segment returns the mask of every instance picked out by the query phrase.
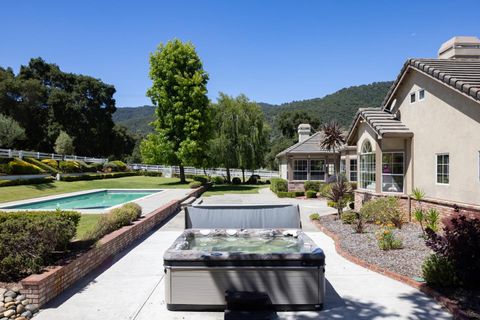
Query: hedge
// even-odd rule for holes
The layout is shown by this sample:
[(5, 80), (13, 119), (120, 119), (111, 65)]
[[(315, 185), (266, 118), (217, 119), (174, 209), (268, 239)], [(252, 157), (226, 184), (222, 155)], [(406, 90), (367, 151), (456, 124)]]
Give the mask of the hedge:
[(34, 174), (45, 173), (45, 171), (39, 167), (28, 162), (18, 159), (14, 159), (5, 164), (1, 167), (3, 167), (2, 171), (8, 174)]
[(48, 165), (53, 168), (58, 169), (59, 167), (58, 161), (53, 159), (44, 159), (42, 160), (41, 161), (41, 162)]
[(82, 168), (81, 164), (75, 161), (71, 161), (70, 160), (66, 161), (60, 161), (59, 163), (59, 167), (62, 172), (67, 173), (80, 173), (82, 172)]
[(313, 190), (317, 192), (319, 192), (324, 183), (319, 181), (305, 181), (304, 184), (304, 189), (307, 190)]
[(120, 207), (113, 209), (108, 213), (103, 215), (95, 226), (95, 228), (90, 231), (84, 236), (84, 240), (92, 240), (96, 241), (100, 239), (104, 236), (124, 226), (131, 224), (135, 220), (141, 217), (142, 212), (142, 208), (138, 204), (134, 203), (128, 203)]
[(193, 189), (198, 188), (202, 186), (202, 183), (199, 181), (193, 181), (189, 183), (189, 187)]
[(277, 196), (280, 198), (295, 198), (295, 192), (291, 192), (279, 191), (278, 193), (277, 191)]
[(19, 185), (42, 184), (46, 183), (50, 183), (54, 181), (54, 177), (49, 176), (49, 177), (36, 178), (30, 179), (26, 179), (6, 180), (0, 180), (0, 187), (14, 186)]
[(123, 172), (128, 170), (128, 166), (123, 162), (118, 160), (114, 161), (111, 161), (104, 164), (103, 168), (105, 172)]
[(0, 212), (0, 281), (15, 281), (29, 274), (38, 272), (44, 267), (52, 262), (54, 252), (65, 250), (68, 244), (75, 235), (80, 216), (79, 212), (67, 211), (60, 212), (54, 211), (43, 211), (41, 212)]
[(194, 175), (193, 178), (194, 181), (198, 181), (199, 182), (203, 185), (205, 185), (209, 180), (209, 178), (207, 176), (203, 175)]
[(158, 172), (156, 171), (137, 171), (137, 173), (144, 176), (161, 177), (162, 177), (163, 173), (159, 171)]
[(131, 176), (135, 176), (140, 175), (136, 172), (118, 172), (114, 173), (110, 173), (92, 174), (88, 174), (76, 176), (61, 176), (60, 179), (62, 181), (71, 182), (75, 181), (92, 180), (107, 179), (114, 178), (118, 178)]
[[(50, 173), (55, 174), (59, 173), (59, 171), (57, 168), (53, 167), (48, 164), (38, 160), (34, 158), (25, 158), (25, 161), (37, 166), (43, 170)], [(57, 166), (58, 168), (58, 165)]]
[(271, 182), (270, 187), (271, 190), (276, 193), (281, 192), (287, 192), (288, 190), (288, 181), (284, 179), (278, 178), (271, 178)]
[(316, 198), (317, 191), (313, 190), (307, 190), (305, 193), (306, 197), (309, 198)]

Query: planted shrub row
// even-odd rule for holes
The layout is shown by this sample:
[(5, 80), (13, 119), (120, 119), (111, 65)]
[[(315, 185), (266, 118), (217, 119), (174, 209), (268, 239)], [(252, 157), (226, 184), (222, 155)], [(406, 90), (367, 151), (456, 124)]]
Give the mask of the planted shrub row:
[(189, 183), (189, 187), (193, 189), (198, 188), (202, 186), (202, 183), (199, 181), (193, 181)]
[(108, 213), (103, 215), (97, 223), (95, 227), (84, 236), (84, 240), (92, 240), (96, 241), (100, 239), (104, 236), (124, 226), (129, 225), (134, 221), (140, 218), (142, 213), (142, 209), (138, 204), (134, 203), (128, 203), (118, 208), (113, 209)]
[(57, 168), (55, 168), (45, 163), (34, 158), (25, 158), (25, 162), (26, 161), (40, 168), (46, 172), (53, 174), (57, 174), (59, 172), (58, 167), (57, 165)]
[(93, 180), (117, 178), (140, 175), (136, 172), (117, 172), (115, 173), (107, 173), (93, 174), (89, 174), (78, 176), (61, 176), (61, 181), (65, 181), (70, 182), (74, 181)]
[(13, 159), (9, 161), (0, 165), (0, 172), (7, 174), (36, 174), (45, 173), (45, 171), (39, 167), (35, 165), (25, 161), (18, 159)]
[(271, 180), (270, 188), (273, 192), (278, 194), (280, 192), (287, 192), (288, 190), (288, 181), (284, 179), (278, 178), (271, 178), (270, 182)]
[(0, 187), (12, 186), (21, 185), (37, 184), (52, 183), (54, 180), (54, 178), (50, 176), (48, 177), (36, 178), (30, 179), (26, 179), (6, 180), (0, 180)]
[(79, 212), (67, 211), (49, 211), (47, 212), (0, 212), (0, 281), (15, 281), (24, 276), (29, 274), (38, 272), (51, 261), (53, 252), (65, 250), (68, 244), (75, 235), (80, 216)]

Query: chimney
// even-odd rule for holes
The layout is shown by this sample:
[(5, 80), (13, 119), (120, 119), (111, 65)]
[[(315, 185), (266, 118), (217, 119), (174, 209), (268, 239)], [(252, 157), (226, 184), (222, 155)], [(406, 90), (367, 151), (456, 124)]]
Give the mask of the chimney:
[(469, 59), (480, 59), (480, 39), (474, 36), (456, 36), (442, 44), (438, 52), (438, 59), (456, 59), (460, 58)]
[(301, 124), (298, 126), (298, 130), (299, 142), (302, 142), (308, 138), (311, 134), (311, 128), (310, 124)]

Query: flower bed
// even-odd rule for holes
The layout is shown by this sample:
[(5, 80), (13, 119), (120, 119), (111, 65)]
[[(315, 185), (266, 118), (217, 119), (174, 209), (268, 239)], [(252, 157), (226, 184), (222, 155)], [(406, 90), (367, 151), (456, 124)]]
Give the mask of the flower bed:
[(343, 224), (341, 220), (336, 219), (334, 215), (320, 217), (319, 221), (322, 226), (339, 237), (340, 245), (345, 251), (367, 262), (387, 269), (411, 278), (416, 277), (422, 277), (422, 272), (421, 267), (424, 260), (432, 251), (425, 245), (424, 239), (421, 237), (422, 232), (419, 226), (412, 223), (406, 224), (400, 229), (394, 231), (396, 236), (403, 242), (403, 249), (385, 251), (380, 249), (377, 242), (376, 234), (382, 228), (374, 224), (366, 224), (366, 233), (355, 233), (351, 225), (347, 224)]

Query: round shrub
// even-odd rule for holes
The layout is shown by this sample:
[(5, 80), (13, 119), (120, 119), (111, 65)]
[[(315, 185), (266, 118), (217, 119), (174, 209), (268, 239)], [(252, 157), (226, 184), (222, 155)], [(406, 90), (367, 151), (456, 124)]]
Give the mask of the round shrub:
[(101, 163), (91, 163), (87, 166), (91, 169), (91, 172), (95, 172), (102, 171), (103, 167), (103, 164)]
[(422, 271), (425, 281), (429, 284), (444, 287), (448, 287), (455, 286), (458, 282), (455, 275), (455, 270), (453, 265), (451, 261), (444, 257), (440, 256), (436, 254), (432, 254), (426, 258), (422, 266)]
[(59, 166), (60, 170), (65, 173), (80, 173), (82, 170), (81, 166), (78, 162), (72, 161), (60, 161)]
[(319, 181), (305, 181), (304, 184), (304, 189), (307, 190), (313, 190), (319, 192), (320, 190), (321, 182)]
[(219, 176), (213, 176), (212, 178), (212, 182), (217, 185), (224, 184), (225, 180), (223, 177)]
[(118, 171), (128, 171), (128, 166), (123, 162), (119, 160), (115, 160), (108, 163), (115, 164)]
[(58, 172), (57, 168), (52, 167), (47, 164), (40, 161), (34, 158), (25, 158), (25, 161), (30, 163), (40, 168), (46, 172), (53, 174), (57, 174)]
[(323, 184), (320, 189), (320, 193), (322, 197), (327, 197), (328, 193), (329, 194), (332, 187), (331, 188), (331, 184)]
[(14, 159), (8, 163), (5, 169), (6, 169), (7, 173), (12, 174), (36, 174), (42, 173), (46, 172), (37, 166), (22, 160), (18, 159)]
[(236, 185), (240, 185), (241, 183), (241, 179), (238, 177), (233, 177), (232, 180), (232, 184)]
[(319, 214), (317, 213), (312, 213), (314, 214), (310, 214), (309, 218), (311, 219), (309, 220), (319, 220), (320, 218)]
[(199, 182), (203, 185), (205, 185), (208, 181), (209, 180), (207, 176), (201, 175), (194, 175), (193, 178), (194, 181), (198, 181)]
[(356, 221), (357, 217), (357, 215), (355, 212), (351, 211), (346, 211), (341, 214), (341, 219), (344, 224), (352, 224)]
[(198, 181), (193, 181), (189, 183), (189, 187), (192, 189), (198, 188), (202, 186), (202, 183)]
[(274, 193), (283, 192), (287, 192), (288, 190), (288, 181), (284, 179), (278, 178), (272, 178), (271, 181), (270, 188)]
[(44, 159), (42, 160), (41, 161), (41, 162), (46, 164), (54, 168), (58, 169), (59, 167), (58, 161), (53, 159)]
[(317, 191), (313, 190), (308, 190), (305, 192), (306, 198), (316, 198), (316, 195)]
[(252, 175), (252, 177), (251, 175), (247, 181), (247, 184), (255, 185), (257, 184), (259, 179), (258, 179), (256, 175)]

